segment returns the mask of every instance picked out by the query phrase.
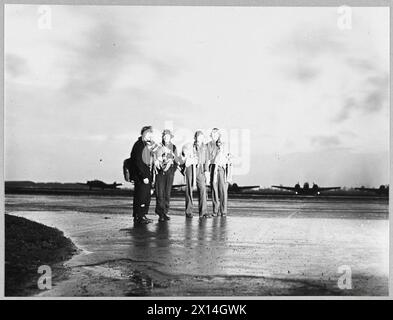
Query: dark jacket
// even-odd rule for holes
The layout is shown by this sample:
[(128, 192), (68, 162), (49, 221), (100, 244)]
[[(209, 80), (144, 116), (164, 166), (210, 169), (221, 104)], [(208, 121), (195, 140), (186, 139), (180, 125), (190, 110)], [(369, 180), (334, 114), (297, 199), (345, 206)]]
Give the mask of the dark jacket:
[(151, 182), (152, 178), (151, 173), (151, 169), (149, 165), (150, 161), (150, 157), (146, 142), (143, 141), (141, 136), (135, 143), (132, 149), (131, 153), (131, 157), (133, 160), (134, 168), (134, 176), (135, 180), (141, 181), (146, 178)]

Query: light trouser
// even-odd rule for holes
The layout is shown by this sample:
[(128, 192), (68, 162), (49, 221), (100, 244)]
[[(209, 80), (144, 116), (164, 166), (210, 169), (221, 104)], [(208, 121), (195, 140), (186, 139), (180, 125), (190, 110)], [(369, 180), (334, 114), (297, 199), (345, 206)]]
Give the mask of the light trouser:
[(160, 216), (164, 214), (168, 214), (170, 204), (170, 200), (173, 182), (174, 180), (175, 168), (172, 167), (165, 172), (163, 171), (159, 171), (156, 176), (156, 207), (155, 212)]
[(134, 218), (138, 218), (142, 217), (147, 214), (149, 209), (151, 197), (151, 185), (150, 183), (146, 184), (142, 181), (139, 180), (141, 179), (136, 179), (138, 180), (134, 182), (134, 187), (133, 210), (133, 216)]
[[(225, 178), (225, 170), (223, 167), (213, 164), (211, 167), (211, 185), (213, 209), (213, 213), (216, 214), (227, 215), (228, 188), (228, 183)], [(214, 174), (214, 170), (217, 170), (216, 174)]]
[[(207, 215), (207, 197), (206, 182), (206, 178), (204, 173), (203, 166), (197, 166), (195, 172), (195, 176), (198, 195), (198, 202), (199, 216)], [(186, 215), (192, 215), (193, 207), (193, 165), (190, 166), (185, 169), (186, 187), (186, 200), (185, 198), (186, 206)]]

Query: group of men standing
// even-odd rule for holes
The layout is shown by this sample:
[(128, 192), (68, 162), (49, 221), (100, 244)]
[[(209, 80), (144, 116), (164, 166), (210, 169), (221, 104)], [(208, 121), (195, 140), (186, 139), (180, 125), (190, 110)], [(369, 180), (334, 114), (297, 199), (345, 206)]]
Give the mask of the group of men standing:
[[(173, 134), (170, 130), (166, 129), (162, 132), (162, 139), (160, 143), (153, 142), (153, 126), (144, 126), (141, 131), (141, 135), (132, 148), (131, 155), (134, 165), (134, 189), (133, 212), (134, 222), (140, 224), (146, 224), (153, 221), (146, 217), (150, 205), (152, 188), (155, 187), (156, 195), (156, 213), (159, 217), (159, 221), (171, 220), (168, 215), (172, 188), (175, 174), (178, 168), (185, 178), (185, 213), (187, 218), (192, 218), (194, 209), (193, 190), (197, 188), (198, 198), (198, 212), (201, 219), (220, 215), (227, 216), (228, 187), (232, 174), (230, 156), (224, 143), (219, 129), (214, 127), (211, 132), (211, 140), (206, 145), (203, 131), (195, 131), (194, 143), (184, 145), (180, 153), (172, 142)], [(211, 187), (213, 208), (212, 215), (208, 211), (207, 200), (208, 196), (207, 189), (208, 181)]]

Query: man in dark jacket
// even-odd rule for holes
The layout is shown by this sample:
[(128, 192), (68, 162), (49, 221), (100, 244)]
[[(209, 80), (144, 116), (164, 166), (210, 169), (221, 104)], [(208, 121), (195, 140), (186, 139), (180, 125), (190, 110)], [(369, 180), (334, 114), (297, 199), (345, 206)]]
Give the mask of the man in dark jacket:
[(134, 192), (133, 205), (133, 212), (134, 222), (137, 223), (146, 224), (152, 222), (152, 220), (147, 218), (146, 215), (149, 209), (151, 197), (152, 169), (151, 139), (153, 130), (152, 126), (144, 126), (141, 131), (141, 135), (135, 143), (131, 152), (131, 157), (133, 160), (134, 169), (133, 167)]

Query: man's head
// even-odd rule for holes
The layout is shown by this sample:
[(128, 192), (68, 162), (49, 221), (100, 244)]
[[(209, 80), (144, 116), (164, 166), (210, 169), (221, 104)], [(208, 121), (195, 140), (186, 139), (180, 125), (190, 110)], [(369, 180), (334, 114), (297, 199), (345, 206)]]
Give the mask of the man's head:
[(142, 140), (147, 141), (151, 141), (153, 131), (153, 127), (151, 126), (144, 126), (141, 130), (141, 132)]
[(204, 135), (202, 131), (200, 130), (199, 130), (195, 132), (194, 138), (195, 142), (199, 145), (203, 143), (204, 139)]
[(221, 134), (218, 128), (213, 128), (211, 132), (211, 137), (213, 141), (216, 141), (220, 139), (221, 135)]
[(166, 144), (170, 143), (172, 138), (173, 138), (173, 134), (172, 133), (169, 129), (165, 129), (162, 133), (162, 141), (165, 145)]

